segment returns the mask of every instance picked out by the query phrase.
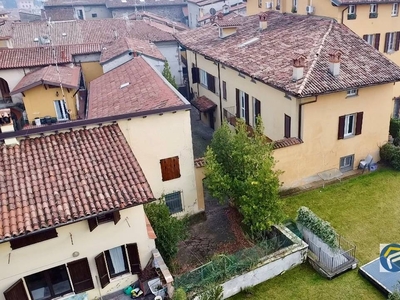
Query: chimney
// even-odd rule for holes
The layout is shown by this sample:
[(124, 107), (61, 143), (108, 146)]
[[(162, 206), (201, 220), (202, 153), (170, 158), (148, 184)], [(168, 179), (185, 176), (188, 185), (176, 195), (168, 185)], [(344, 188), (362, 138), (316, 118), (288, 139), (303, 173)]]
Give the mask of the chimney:
[(342, 53), (340, 50), (334, 50), (329, 52), (329, 70), (332, 75), (336, 77), (337, 76), (339, 76), (340, 72), (340, 65)]
[(305, 63), (306, 58), (304, 55), (300, 55), (293, 59), (293, 71), (292, 80), (295, 81), (299, 80), (303, 78)]
[[(12, 132), (14, 132), (14, 125), (12, 120), (11, 115), (10, 109), (1, 109), (0, 112), (0, 127), (1, 133)], [(8, 145), (15, 145), (19, 144), (16, 138), (12, 138), (8, 138), (4, 140), (5, 144)]]
[(220, 11), (217, 15), (217, 20), (223, 20), (224, 14), (221, 12)]
[(66, 60), (66, 57), (65, 50), (61, 50), (61, 58), (62, 60)]
[(259, 14), (259, 24), (260, 30), (268, 29), (267, 28), (267, 14), (264, 12), (263, 12)]

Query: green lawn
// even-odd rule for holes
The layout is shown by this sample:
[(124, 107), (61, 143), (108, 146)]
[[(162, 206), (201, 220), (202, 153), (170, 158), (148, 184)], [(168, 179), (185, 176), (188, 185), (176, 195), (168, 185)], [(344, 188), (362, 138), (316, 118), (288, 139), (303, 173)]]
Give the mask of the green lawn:
[[(400, 214), (400, 172), (383, 169), (378, 171), (322, 188), (284, 199), (286, 212), (290, 218), (295, 218), (297, 209), (301, 206), (307, 206), (320, 217), (330, 222), (336, 230), (348, 240), (353, 242), (357, 245), (356, 256), (360, 265), (379, 257), (379, 243), (388, 243), (399, 242), (400, 238), (399, 224)], [(236, 300), (247, 298), (254, 299), (346, 299), (385, 299), (378, 291), (358, 274), (355, 269), (330, 281), (321, 277), (307, 263), (289, 271), (284, 274), (259, 285), (254, 288), (252, 296), (240, 294), (232, 298)]]

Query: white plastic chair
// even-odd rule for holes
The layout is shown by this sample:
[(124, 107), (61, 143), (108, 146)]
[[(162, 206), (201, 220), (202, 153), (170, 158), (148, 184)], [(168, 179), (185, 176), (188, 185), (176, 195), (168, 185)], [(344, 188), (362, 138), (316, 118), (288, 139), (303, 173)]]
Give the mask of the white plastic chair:
[(363, 174), (366, 168), (367, 170), (371, 164), (373, 160), (373, 157), (370, 155), (368, 155), (365, 159), (360, 161), (359, 168), (362, 169), (363, 169)]

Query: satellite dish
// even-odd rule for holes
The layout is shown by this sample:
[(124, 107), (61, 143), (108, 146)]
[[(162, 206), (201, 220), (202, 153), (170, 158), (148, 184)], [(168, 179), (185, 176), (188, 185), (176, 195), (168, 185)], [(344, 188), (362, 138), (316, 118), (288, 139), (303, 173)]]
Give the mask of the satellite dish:
[(216, 14), (216, 10), (214, 8), (210, 8), (210, 11), (209, 11), (211, 15), (215, 15)]

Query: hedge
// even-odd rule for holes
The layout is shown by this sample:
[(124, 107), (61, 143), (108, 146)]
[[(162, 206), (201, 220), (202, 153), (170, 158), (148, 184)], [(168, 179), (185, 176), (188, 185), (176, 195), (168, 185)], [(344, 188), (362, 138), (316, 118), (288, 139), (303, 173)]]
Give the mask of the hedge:
[(381, 160), (393, 167), (396, 170), (400, 170), (400, 147), (389, 143), (388, 143), (380, 147), (380, 154)]
[(390, 121), (390, 125), (389, 132), (391, 136), (395, 139), (400, 137), (400, 119), (393, 119), (393, 117)]
[(298, 209), (297, 215), (297, 222), (299, 223), (308, 229), (333, 249), (339, 248), (337, 238), (337, 234), (333, 227), (331, 226), (329, 222), (323, 220), (313, 213), (309, 208), (303, 206)]

